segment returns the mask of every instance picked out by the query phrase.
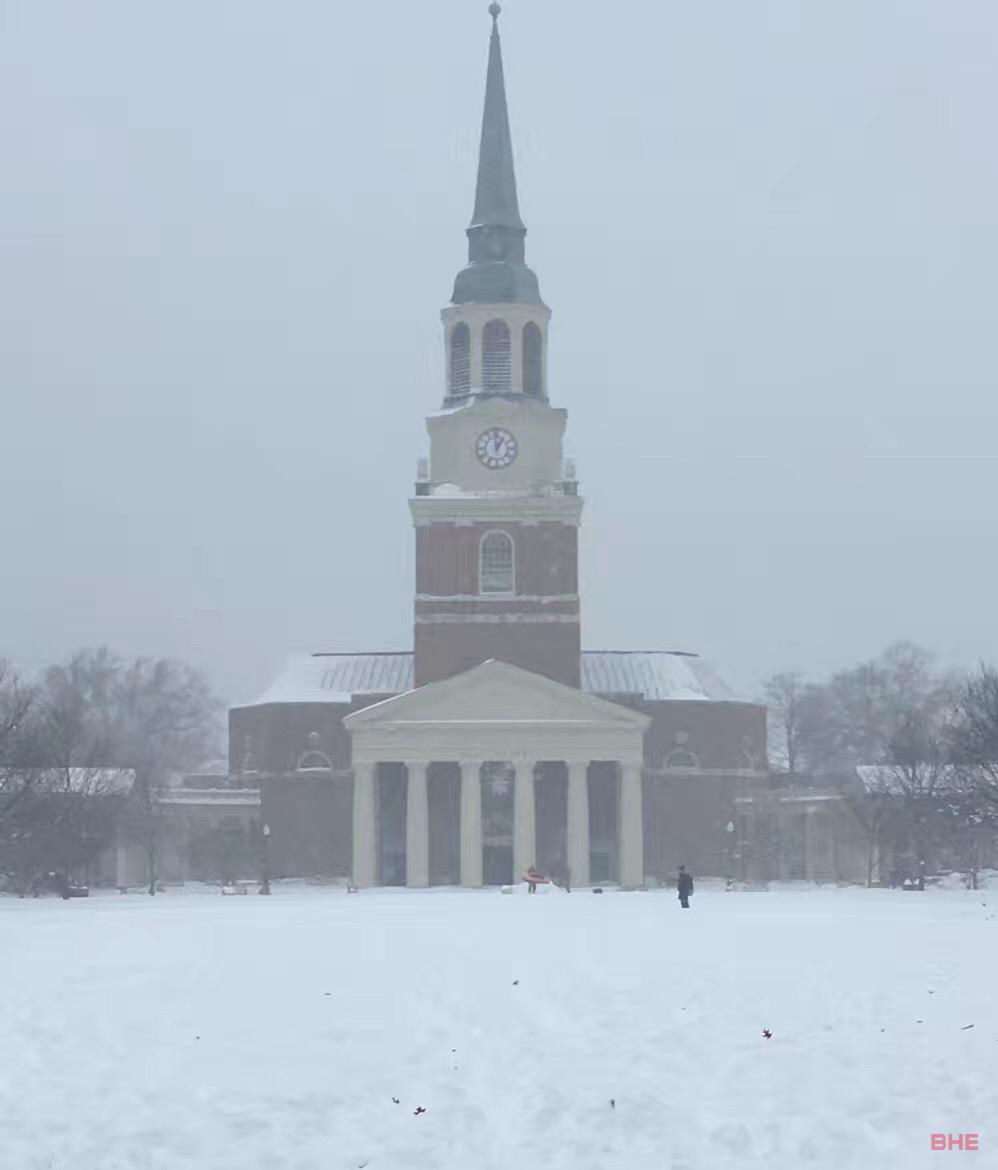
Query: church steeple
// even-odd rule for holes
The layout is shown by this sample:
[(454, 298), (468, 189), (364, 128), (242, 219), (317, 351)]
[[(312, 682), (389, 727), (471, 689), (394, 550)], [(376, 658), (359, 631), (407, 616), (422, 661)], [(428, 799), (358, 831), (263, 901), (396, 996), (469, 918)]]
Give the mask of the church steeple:
[(475, 207), (470, 228), (493, 226), (525, 231), (518, 206), (512, 144), (508, 115), (498, 18), (501, 8), (494, 2), (489, 10), (493, 18), (480, 149)]
[(509, 122), (498, 19), (502, 8), (494, 2), (489, 9), (493, 22), (490, 45), (474, 213), (467, 233), (469, 241), (469, 266), (458, 275), (452, 300), (456, 304), (481, 303), (507, 303), (542, 304), (536, 276), (525, 264), (525, 244), (526, 228), (519, 213), (511, 135)]

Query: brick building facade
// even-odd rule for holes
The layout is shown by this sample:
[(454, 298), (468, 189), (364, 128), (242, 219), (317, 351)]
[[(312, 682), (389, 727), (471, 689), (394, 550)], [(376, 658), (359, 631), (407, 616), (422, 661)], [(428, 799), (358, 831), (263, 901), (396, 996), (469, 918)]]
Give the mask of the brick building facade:
[(583, 503), (573, 465), (562, 453), (568, 411), (551, 403), (546, 357), (550, 314), (525, 258), (525, 230), (518, 207), (497, 19), (494, 5), (475, 209), (468, 235), (469, 260), (442, 315), (447, 372), (442, 405), (428, 416), (429, 456), (420, 460), (410, 507), (416, 542), (413, 647), (396, 654), (313, 655), (295, 659), (265, 696), (230, 713), (230, 773), (260, 789), (274, 875), (352, 875), (355, 884), (459, 882), (468, 885), (514, 880), (523, 866), (543, 862), (580, 884), (590, 880), (635, 885), (670, 874), (681, 861), (702, 873), (722, 873), (739, 791), (766, 771), (765, 708), (741, 701), (695, 656), (667, 651), (583, 652), (578, 560)]

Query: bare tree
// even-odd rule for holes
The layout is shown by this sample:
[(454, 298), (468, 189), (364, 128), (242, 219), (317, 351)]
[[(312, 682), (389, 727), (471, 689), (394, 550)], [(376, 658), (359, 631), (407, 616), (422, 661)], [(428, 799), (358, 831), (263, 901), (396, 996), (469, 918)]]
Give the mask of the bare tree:
[(913, 709), (902, 715), (888, 745), (890, 761), (884, 771), (890, 778), (890, 784), (900, 800), (901, 822), (916, 864), (919, 887), (923, 889), (928, 856), (939, 826), (937, 814), (951, 783), (951, 771), (948, 767), (947, 743), (948, 729), (930, 702), (930, 709)]
[(910, 643), (896, 643), (877, 658), (833, 675), (826, 684), (807, 686), (798, 697), (798, 752), (804, 765), (813, 772), (841, 772), (860, 765), (893, 764), (895, 760), (892, 743), (909, 717), (916, 712), (935, 726), (948, 719), (954, 707), (958, 684), (953, 678), (936, 670), (932, 654)]
[(768, 711), (770, 756), (781, 771), (786, 771), (792, 775), (798, 772), (801, 759), (802, 722), (805, 687), (802, 675), (797, 672), (783, 672), (770, 677), (764, 684), (764, 695)]
[(35, 734), (36, 691), (24, 684), (6, 661), (0, 660), (0, 874), (16, 881), (17, 859), (27, 825), (33, 823), (36, 812), (33, 796), (38, 776), (30, 766)]
[(998, 806), (998, 671), (987, 665), (982, 665), (976, 674), (968, 679), (959, 699), (957, 717), (951, 734), (955, 762), (973, 768), (979, 782), (979, 796), (988, 803)]
[(47, 688), (56, 694), (66, 692), (71, 700), (66, 705), (71, 712), (75, 698), (82, 697), (88, 720), (87, 750), (120, 767), (134, 769), (136, 780), (129, 804), (126, 829), (145, 848), (149, 894), (155, 894), (158, 885), (161, 823), (159, 796), (174, 777), (217, 750), (220, 729), (218, 715), (221, 705), (204, 678), (195, 668), (175, 660), (138, 658), (126, 663), (104, 648), (77, 654), (66, 665), (47, 672)]
[(884, 775), (884, 768), (862, 769), (864, 774), (859, 784), (846, 786), (845, 801), (862, 831), (867, 850), (866, 865), (866, 886), (872, 888), (875, 869), (880, 865), (882, 881), (885, 830), (890, 822), (895, 800), (890, 774)]

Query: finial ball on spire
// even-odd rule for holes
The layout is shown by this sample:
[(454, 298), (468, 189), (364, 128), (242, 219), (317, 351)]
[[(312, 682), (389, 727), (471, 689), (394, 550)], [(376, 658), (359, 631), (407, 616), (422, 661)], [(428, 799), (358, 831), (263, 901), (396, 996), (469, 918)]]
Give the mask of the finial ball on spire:
[(502, 11), (501, 4), (493, 2), (489, 8), (489, 12), (493, 19), (497, 20)]

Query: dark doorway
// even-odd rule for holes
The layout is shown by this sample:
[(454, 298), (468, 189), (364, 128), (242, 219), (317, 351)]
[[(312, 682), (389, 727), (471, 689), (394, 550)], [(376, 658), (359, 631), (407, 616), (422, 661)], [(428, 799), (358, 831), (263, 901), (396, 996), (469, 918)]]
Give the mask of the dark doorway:
[(487, 762), (481, 766), (480, 774), (482, 813), (483, 885), (505, 885), (513, 882), (514, 767), (509, 762)]
[(590, 764), (588, 772), (588, 784), (590, 827), (590, 879), (593, 884), (618, 881), (619, 799), (619, 771), (616, 763), (595, 761)]
[(567, 787), (568, 783), (567, 766), (563, 761), (540, 762), (535, 769), (536, 862), (542, 873), (553, 878), (559, 884), (564, 884), (567, 865)]
[(457, 763), (430, 763), (427, 775), (429, 826), (429, 877), (431, 885), (456, 885), (460, 883), (460, 767)]
[(782, 826), (781, 841), (783, 864), (781, 878), (789, 880), (803, 880), (806, 876), (807, 867), (806, 844), (806, 822), (804, 813), (792, 813), (787, 816)]
[(385, 886), (406, 885), (406, 827), (407, 805), (407, 773), (404, 763), (378, 763), (376, 819), (378, 829), (378, 882)]

